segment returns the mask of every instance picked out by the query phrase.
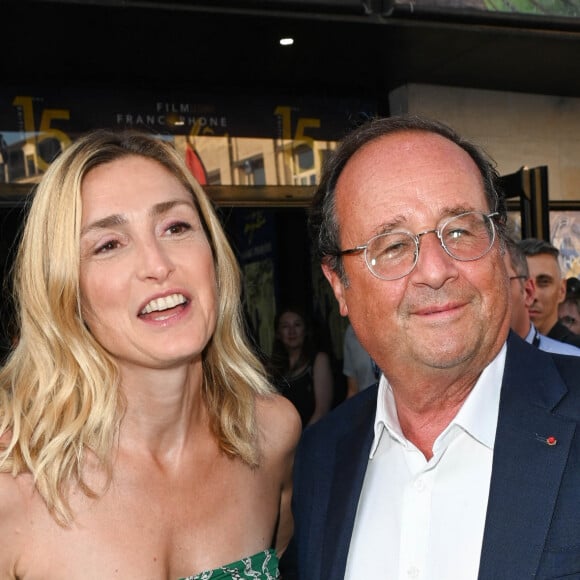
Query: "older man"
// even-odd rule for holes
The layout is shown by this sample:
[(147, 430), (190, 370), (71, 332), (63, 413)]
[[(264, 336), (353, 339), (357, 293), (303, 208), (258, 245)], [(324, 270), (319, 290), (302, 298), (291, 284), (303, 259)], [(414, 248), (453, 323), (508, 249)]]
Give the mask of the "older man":
[(303, 436), (296, 464), (294, 495), (295, 535), (292, 553), (297, 557), (299, 580), (358, 580), (364, 578), (449, 580), (551, 578), (580, 573), (580, 396), (578, 385), (580, 359), (543, 353), (509, 332), (509, 281), (502, 257), (505, 204), (495, 185), (497, 175), (483, 153), (442, 124), (418, 118), (404, 117), (373, 120), (348, 135), (327, 165), (313, 203), (311, 221), (316, 248), (343, 315), (348, 316), (363, 346), (385, 372), (379, 383), (347, 401)]

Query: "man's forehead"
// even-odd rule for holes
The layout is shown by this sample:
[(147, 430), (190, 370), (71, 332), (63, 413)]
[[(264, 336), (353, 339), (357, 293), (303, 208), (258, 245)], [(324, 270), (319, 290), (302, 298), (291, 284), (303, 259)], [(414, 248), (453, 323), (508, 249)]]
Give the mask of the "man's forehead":
[(535, 255), (529, 256), (527, 258), (529, 267), (534, 277), (542, 276), (553, 277), (559, 277), (560, 270), (558, 261), (556, 257), (547, 253), (543, 253)]
[(437, 134), (421, 131), (403, 131), (379, 137), (362, 146), (345, 164), (337, 181), (337, 194), (340, 190), (342, 184), (355, 174), (360, 184), (364, 178), (365, 184), (377, 180), (383, 180), (386, 187), (393, 189), (403, 186), (412, 186), (413, 182), (421, 183), (427, 174), (430, 180), (448, 180), (452, 178), (475, 181), (484, 194), (484, 185), (480, 169), (468, 153), (450, 140)]
[(386, 225), (403, 225), (414, 221), (420, 208), (429, 210), (428, 227), (441, 220), (466, 211), (494, 211), (489, 206), (482, 177), (478, 167), (468, 154), (452, 142), (436, 134), (406, 131), (378, 138), (362, 147), (345, 166), (337, 182), (336, 191), (336, 204), (339, 221), (345, 220), (352, 221), (358, 215), (368, 226), (370, 221), (375, 222), (375, 228), (382, 228)]
[(364, 153), (365, 149), (378, 148), (395, 152), (406, 153), (410, 154), (414, 156), (420, 153), (431, 152), (435, 149), (445, 150), (446, 153), (453, 152), (471, 158), (465, 150), (453, 141), (442, 135), (433, 132), (421, 130), (402, 130), (380, 136), (363, 145), (351, 158)]

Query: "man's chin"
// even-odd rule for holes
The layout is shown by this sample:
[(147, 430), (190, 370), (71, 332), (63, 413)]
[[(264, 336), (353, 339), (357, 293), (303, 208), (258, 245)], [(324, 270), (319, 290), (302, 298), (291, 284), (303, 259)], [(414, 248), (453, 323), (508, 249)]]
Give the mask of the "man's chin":
[(478, 349), (476, 345), (467, 345), (465, 341), (457, 342), (456, 341), (442, 341), (435, 347), (433, 343), (427, 348), (421, 349), (415, 349), (415, 361), (421, 361), (423, 366), (441, 370), (456, 368), (477, 358)]

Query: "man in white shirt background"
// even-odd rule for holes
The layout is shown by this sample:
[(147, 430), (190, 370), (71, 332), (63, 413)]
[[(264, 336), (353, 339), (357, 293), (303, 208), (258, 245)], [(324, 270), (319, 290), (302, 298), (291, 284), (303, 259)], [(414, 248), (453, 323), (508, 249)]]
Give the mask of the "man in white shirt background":
[(359, 341), (354, 331), (353, 327), (349, 324), (345, 332), (343, 346), (343, 373), (346, 378), (347, 389), (346, 398), (351, 397), (366, 388), (374, 384), (378, 381), (378, 369), (373, 361)]
[(566, 299), (566, 281), (562, 274), (559, 262), (559, 250), (550, 243), (544, 240), (533, 238), (527, 238), (520, 241), (519, 245), (526, 256), (530, 277), (534, 280), (535, 286), (534, 300), (529, 308), (530, 318), (539, 331), (548, 337), (580, 347), (580, 336), (572, 332), (559, 321), (558, 309), (560, 304)]
[(510, 283), (511, 311), (511, 329), (529, 343), (545, 351), (576, 356), (580, 356), (580, 348), (548, 337), (540, 333), (531, 321), (528, 309), (533, 304), (535, 296), (535, 282), (530, 276), (526, 256), (518, 243), (508, 237), (505, 241), (506, 249), (504, 260)]

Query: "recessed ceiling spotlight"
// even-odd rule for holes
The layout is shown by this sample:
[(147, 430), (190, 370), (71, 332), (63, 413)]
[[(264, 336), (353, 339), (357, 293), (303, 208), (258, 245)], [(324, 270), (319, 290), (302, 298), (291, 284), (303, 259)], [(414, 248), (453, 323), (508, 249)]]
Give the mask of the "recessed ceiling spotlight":
[(290, 37), (284, 37), (279, 40), (280, 45), (285, 46), (289, 46), (293, 44), (294, 43), (294, 39)]

